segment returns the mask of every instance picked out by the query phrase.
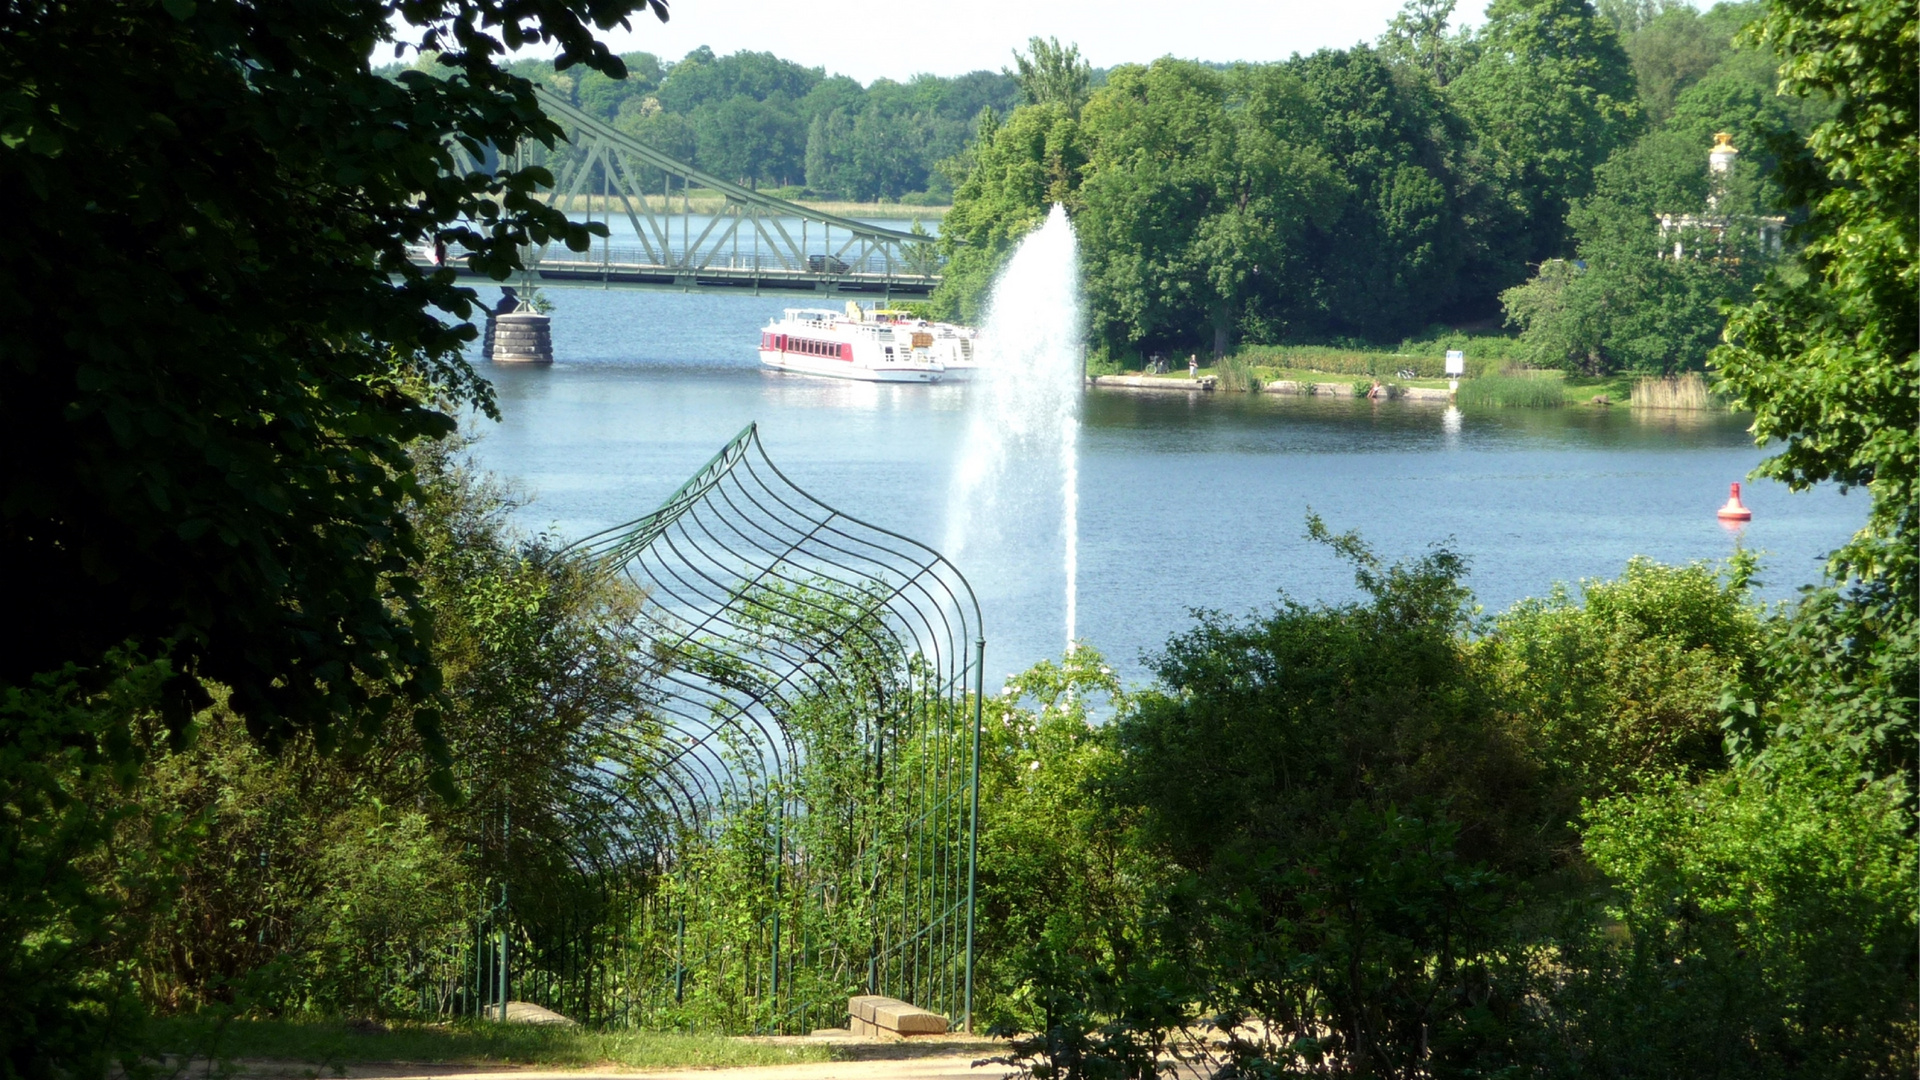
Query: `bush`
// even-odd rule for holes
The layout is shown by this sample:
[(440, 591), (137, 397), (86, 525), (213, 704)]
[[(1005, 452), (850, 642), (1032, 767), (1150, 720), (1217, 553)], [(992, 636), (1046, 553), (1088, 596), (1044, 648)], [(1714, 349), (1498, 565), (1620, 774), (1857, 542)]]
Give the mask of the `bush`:
[[(1476, 1056), (1476, 1014), (1514, 999), (1491, 986), (1485, 957), (1498, 946), (1517, 879), (1542, 862), (1531, 766), (1487, 693), (1461, 636), (1468, 618), (1461, 560), (1444, 549), (1389, 568), (1352, 536), (1332, 536), (1314, 519), (1309, 533), (1354, 561), (1364, 601), (1331, 607), (1285, 603), (1272, 613), (1240, 622), (1202, 612), (1197, 627), (1172, 639), (1154, 664), (1159, 684), (1112, 726), (1116, 755), (1098, 783), (1141, 843), (1170, 869), (1175, 882), (1155, 897), (1153, 965), (1142, 959), (1105, 997), (1107, 1011), (1136, 1010), (1121, 1021), (1138, 1039), (1161, 1040), (1171, 1022), (1215, 1015), (1231, 1037), (1234, 1069), (1255, 1075), (1319, 1071), (1400, 1076)], [(1124, 1057), (1125, 1041), (1113, 1033), (1087, 1036), (1095, 1050)], [(1103, 987), (1083, 981), (1071, 987), (1077, 998), (1100, 1002)]]
[(1619, 579), (1581, 583), (1584, 604), (1576, 604), (1562, 586), (1543, 599), (1523, 600), (1495, 618), (1476, 648), (1488, 677), (1542, 765), (1556, 821), (1572, 824), (1583, 801), (1629, 793), (1648, 779), (1702, 775), (1725, 768), (1722, 700), (1768, 696), (1760, 661), (1765, 635), (1760, 611), (1746, 595), (1752, 561), (1736, 560), (1724, 578), (1705, 563), (1675, 568), (1636, 557)]
[(1253, 366), (1242, 355), (1230, 354), (1216, 359), (1215, 368), (1219, 390), (1233, 392), (1257, 392), (1261, 385)]
[[(131, 1047), (143, 1014), (126, 954), (165, 895), (182, 853), (180, 817), (141, 817), (141, 771), (149, 744), (167, 737), (158, 717), (170, 664), (115, 650), (90, 669), (75, 666), (36, 677), (30, 685), (0, 688), (0, 988), (0, 1077), (57, 1078), (104, 1076), (117, 1051)], [(146, 843), (129, 848), (114, 842), (116, 833), (137, 832)]]
[(1905, 780), (1862, 782), (1857, 771), (1820, 754), (1801, 754), (1771, 770), (1745, 768), (1692, 785), (1674, 782), (1594, 807), (1585, 840), (1588, 853), (1617, 889), (1604, 926), (1567, 953), (1575, 977), (1556, 996), (1567, 1075), (1834, 1078), (1911, 1076), (1916, 1033), (1916, 864)]

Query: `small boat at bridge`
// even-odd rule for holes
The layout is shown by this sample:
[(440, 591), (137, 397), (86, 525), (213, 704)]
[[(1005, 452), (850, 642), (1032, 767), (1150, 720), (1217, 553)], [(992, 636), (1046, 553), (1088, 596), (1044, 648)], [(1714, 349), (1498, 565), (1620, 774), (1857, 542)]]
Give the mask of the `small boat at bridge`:
[(920, 319), (905, 311), (886, 310), (864, 311), (857, 302), (849, 302), (844, 313), (828, 309), (791, 308), (761, 331), (760, 360), (767, 368), (803, 374), (877, 382), (917, 382), (966, 381), (975, 373), (973, 330)]

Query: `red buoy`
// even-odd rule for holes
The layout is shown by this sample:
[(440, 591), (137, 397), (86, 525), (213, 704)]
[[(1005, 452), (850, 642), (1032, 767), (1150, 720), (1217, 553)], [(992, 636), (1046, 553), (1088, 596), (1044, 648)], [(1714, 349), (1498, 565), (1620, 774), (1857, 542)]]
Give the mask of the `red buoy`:
[(1723, 521), (1749, 521), (1752, 517), (1752, 511), (1743, 505), (1740, 496), (1740, 485), (1737, 481), (1730, 485), (1730, 498), (1717, 512), (1717, 517)]

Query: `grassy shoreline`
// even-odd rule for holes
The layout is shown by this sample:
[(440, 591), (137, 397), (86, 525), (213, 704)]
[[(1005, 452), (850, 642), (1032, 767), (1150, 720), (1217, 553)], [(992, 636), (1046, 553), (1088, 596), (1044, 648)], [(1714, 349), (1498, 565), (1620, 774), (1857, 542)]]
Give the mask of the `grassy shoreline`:
[[(1512, 337), (1454, 332), (1419, 340), (1408, 339), (1396, 347), (1297, 345), (1243, 345), (1198, 369), (1201, 377), (1213, 377), (1220, 392), (1250, 392), (1280, 381), (1366, 387), (1376, 380), (1392, 388), (1447, 389), (1451, 381), (1445, 373), (1446, 353), (1457, 348), (1465, 354), (1465, 376), (1460, 382), (1459, 405), (1474, 407), (1620, 407), (1682, 412), (1724, 412), (1731, 408), (1697, 372), (1669, 378), (1652, 378), (1631, 374), (1588, 376), (1527, 366), (1520, 341)], [(1142, 376), (1136, 357), (1130, 362), (1094, 359), (1089, 363), (1088, 374)], [(1183, 356), (1168, 355), (1168, 380), (1185, 381), (1188, 375)]]
[[(1571, 376), (1559, 371), (1537, 371), (1507, 376), (1488, 370), (1479, 376), (1461, 380), (1460, 404), (1469, 406), (1624, 408), (1682, 412), (1731, 412), (1729, 405), (1714, 398), (1703, 404), (1670, 404), (1635, 393), (1641, 377), (1630, 375), (1595, 377)], [(1279, 382), (1350, 385), (1370, 384), (1375, 379), (1392, 388), (1447, 389), (1451, 380), (1444, 377), (1402, 378), (1391, 374), (1384, 377), (1305, 367), (1246, 366), (1236, 370), (1218, 364), (1200, 367), (1198, 376), (1214, 378), (1221, 393), (1259, 393), (1235, 381), (1250, 379), (1260, 388)], [(1189, 373), (1182, 367), (1163, 376), (1149, 376), (1175, 382), (1187, 382)], [(1104, 370), (1089, 374), (1143, 376), (1144, 372)]]

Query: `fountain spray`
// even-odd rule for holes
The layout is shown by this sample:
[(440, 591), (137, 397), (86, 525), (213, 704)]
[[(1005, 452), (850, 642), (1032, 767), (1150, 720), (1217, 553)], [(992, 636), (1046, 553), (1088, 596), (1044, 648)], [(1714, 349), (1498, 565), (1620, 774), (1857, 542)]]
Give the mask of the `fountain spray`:
[[(1052, 516), (1039, 505), (1057, 491), (1060, 539), (1063, 546), (1065, 632), (1069, 649), (1076, 636), (1077, 602), (1078, 430), (1083, 378), (1076, 236), (1063, 207), (1055, 204), (1044, 224), (1024, 238), (992, 287), (979, 346), (981, 370), (969, 395), (970, 424), (950, 490), (946, 551), (957, 560), (971, 545), (995, 545), (1006, 551), (1030, 534), (1035, 517)], [(1023, 535), (1007, 536), (1014, 527)]]

